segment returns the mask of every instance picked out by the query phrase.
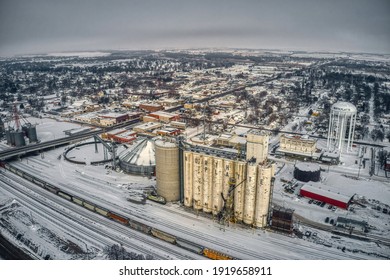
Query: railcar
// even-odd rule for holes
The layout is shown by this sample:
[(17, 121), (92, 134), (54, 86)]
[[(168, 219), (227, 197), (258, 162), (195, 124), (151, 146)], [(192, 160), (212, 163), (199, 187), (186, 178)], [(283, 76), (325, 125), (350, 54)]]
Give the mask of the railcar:
[(233, 260), (233, 258), (232, 257), (217, 251), (212, 249), (206, 248), (203, 251), (203, 255), (208, 258), (210, 259), (217, 260)]
[(202, 254), (204, 249), (203, 247), (197, 244), (190, 241), (179, 238), (176, 238), (176, 243), (178, 246), (190, 251), (198, 254)]
[(77, 197), (73, 196), (72, 199), (73, 202), (81, 206), (83, 206), (83, 200)]
[(92, 203), (86, 202), (84, 199), (83, 204), (83, 206), (89, 210), (94, 211), (95, 211), (95, 205), (91, 204)]
[(176, 244), (176, 237), (172, 235), (162, 231), (158, 230), (154, 228), (151, 229), (151, 234), (157, 238), (158, 238), (167, 242), (174, 244)]
[(24, 173), (23, 178), (24, 178), (30, 181), (31, 182), (33, 182), (33, 177), (28, 174), (29, 173)]
[(60, 190), (60, 189), (48, 183), (45, 183), (44, 186), (45, 189), (55, 194), (57, 194)]
[(127, 218), (121, 216), (112, 212), (109, 212), (107, 216), (108, 217), (123, 224), (128, 225), (129, 222)]
[(95, 205), (95, 210), (97, 213), (102, 215), (108, 217), (109, 211), (100, 207), (96, 206)]
[(151, 234), (151, 227), (148, 226), (144, 224), (138, 222), (134, 220), (129, 220), (129, 226), (133, 229), (139, 231), (140, 231), (147, 234)]
[(12, 166), (11, 167), (10, 165), (9, 170), (16, 174), (16, 168)]
[(72, 201), (72, 197), (69, 195), (61, 191), (58, 191), (57, 194), (62, 197), (70, 201)]
[(164, 197), (156, 195), (150, 194), (148, 196), (147, 194), (147, 199), (148, 199), (155, 202), (162, 204), (166, 204), (166, 199)]
[(44, 188), (45, 182), (35, 177), (33, 179), (33, 183), (42, 187), (43, 188)]

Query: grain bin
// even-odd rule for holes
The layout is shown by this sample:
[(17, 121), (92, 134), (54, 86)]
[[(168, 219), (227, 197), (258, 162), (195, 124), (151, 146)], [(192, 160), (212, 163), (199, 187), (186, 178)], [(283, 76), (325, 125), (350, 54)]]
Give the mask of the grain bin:
[(36, 127), (34, 126), (28, 126), (27, 129), (26, 133), (28, 138), (29, 138), (30, 143), (35, 142), (37, 142), (38, 141)]
[(236, 220), (238, 221), (242, 221), (243, 217), (244, 207), (244, 200), (246, 181), (245, 183), (246, 177), (246, 163), (244, 162), (238, 162), (235, 164), (237, 164), (235, 172), (235, 177), (237, 184), (237, 186), (234, 191), (234, 215)]
[(5, 131), (6, 141), (7, 141), (7, 145), (14, 145), (14, 139), (13, 137), (13, 141), (11, 135), (12, 131), (8, 129), (8, 130)]
[(184, 204), (187, 208), (192, 206), (193, 194), (193, 182), (192, 178), (193, 168), (192, 160), (193, 156), (193, 152), (185, 151), (183, 156), (184, 160)]
[(14, 137), (14, 145), (17, 147), (21, 147), (26, 145), (24, 137), (24, 132), (22, 131), (14, 131), (16, 132), (11, 132), (11, 140), (12, 138), (12, 134)]
[(168, 201), (175, 201), (179, 200), (180, 196), (180, 189), (179, 166), (179, 148), (176, 143), (160, 140), (156, 140), (155, 143), (156, 165), (156, 171), (157, 191), (158, 195), (162, 196)]
[(294, 172), (294, 178), (298, 180), (303, 182), (307, 182), (311, 181), (316, 182), (320, 181), (320, 176), (321, 172), (320, 167), (317, 163), (315, 163), (300, 162), (295, 165)]
[(254, 220), (255, 209), (256, 203), (256, 197), (257, 175), (257, 167), (256, 163), (248, 163), (247, 168), (247, 178), (245, 190), (244, 205), (244, 211), (243, 220), (245, 224), (252, 225)]
[(122, 152), (119, 156), (119, 164), (122, 170), (126, 172), (131, 174), (149, 176), (155, 173), (155, 156), (154, 141), (144, 138), (139, 138), (130, 148)]
[(213, 167), (214, 170), (213, 185), (214, 186), (212, 194), (213, 200), (212, 207), (212, 211), (213, 215), (217, 215), (220, 211), (222, 208), (222, 199), (221, 195), (223, 188), (223, 184), (222, 186), (223, 180), (223, 160), (219, 158), (214, 158), (214, 162)]
[(212, 210), (212, 194), (213, 168), (213, 158), (208, 156), (204, 156), (203, 161), (204, 174), (203, 183), (203, 211), (206, 213), (210, 213)]
[(193, 208), (196, 210), (202, 210), (203, 206), (203, 156), (198, 154), (194, 154), (193, 159)]
[(268, 222), (268, 218), (271, 195), (271, 183), (273, 175), (274, 166), (271, 164), (267, 165), (262, 165), (258, 166), (257, 192), (256, 193), (256, 206), (254, 224), (258, 227), (265, 227)]

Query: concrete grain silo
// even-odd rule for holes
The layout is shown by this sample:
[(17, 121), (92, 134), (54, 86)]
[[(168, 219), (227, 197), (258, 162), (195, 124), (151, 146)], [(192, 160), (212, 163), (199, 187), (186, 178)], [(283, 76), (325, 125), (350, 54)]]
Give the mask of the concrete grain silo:
[(217, 215), (222, 208), (222, 199), (221, 194), (223, 190), (223, 160), (219, 158), (215, 158), (214, 161), (214, 166), (213, 189), (213, 195), (212, 214)]
[(180, 190), (179, 167), (179, 148), (176, 143), (160, 140), (155, 140), (156, 169), (157, 194), (163, 197), (168, 201), (178, 201), (180, 197)]
[(267, 225), (270, 201), (272, 179), (274, 172), (274, 167), (273, 163), (268, 165), (259, 165), (258, 168), (257, 191), (256, 192), (256, 207), (255, 214), (254, 225), (258, 227), (264, 227)]
[(234, 191), (234, 214), (235, 218), (238, 222), (243, 220), (244, 206), (244, 200), (245, 192), (246, 180), (245, 182), (246, 176), (246, 163), (244, 162), (237, 162), (237, 165), (235, 169), (235, 178), (237, 185), (237, 186)]
[(193, 159), (193, 208), (196, 210), (201, 210), (203, 207), (203, 156), (198, 154), (194, 154)]
[(206, 213), (210, 213), (212, 210), (212, 202), (213, 182), (213, 158), (208, 156), (204, 156), (203, 161), (203, 166), (204, 170), (203, 171), (203, 211)]
[(184, 161), (184, 185), (186, 186), (184, 189), (184, 205), (187, 207), (192, 207), (193, 187), (192, 177), (193, 169), (192, 159), (193, 157), (193, 153), (186, 151), (183, 153)]
[(248, 163), (247, 168), (247, 179), (246, 184), (244, 202), (245, 200), (244, 208), (243, 222), (251, 226), (253, 224), (255, 211), (256, 201), (257, 175), (257, 164), (253, 163)]
[(14, 145), (17, 147), (21, 147), (26, 145), (26, 143), (24, 137), (24, 132), (22, 131), (14, 131), (16, 132), (11, 132), (11, 140), (12, 138), (12, 134), (14, 138)]
[(223, 187), (223, 195), (225, 199), (227, 198), (229, 190), (229, 180), (234, 177), (234, 161), (226, 159), (224, 159), (223, 170), (223, 183), (222, 181)]
[(35, 142), (39, 141), (38, 140), (36, 128), (35, 126), (28, 126), (27, 129), (26, 134), (29, 139), (29, 141), (30, 143)]
[(6, 130), (5, 133), (7, 145), (11, 145), (15, 144), (11, 142), (13, 142), (11, 136), (11, 132), (10, 130)]

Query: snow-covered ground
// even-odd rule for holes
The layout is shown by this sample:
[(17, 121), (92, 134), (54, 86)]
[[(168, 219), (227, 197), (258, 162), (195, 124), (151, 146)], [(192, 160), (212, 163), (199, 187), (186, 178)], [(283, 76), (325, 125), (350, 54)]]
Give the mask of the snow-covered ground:
[[(377, 259), (390, 258), (390, 247), (371, 242), (352, 239), (345, 237), (335, 238), (330, 232), (311, 228), (302, 224), (297, 225), (304, 232), (308, 230), (315, 232), (315, 236), (299, 238), (247, 227), (239, 224), (223, 226), (211, 217), (202, 213), (197, 213), (176, 203), (162, 205), (149, 201), (144, 204), (131, 203), (128, 198), (156, 186), (153, 178), (129, 175), (106, 168), (106, 166), (78, 165), (71, 163), (59, 156), (69, 147), (60, 147), (36, 156), (31, 156), (11, 163), (27, 172), (48, 181), (66, 191), (89, 200), (101, 206), (175, 235), (208, 247), (213, 248), (242, 259)], [(296, 214), (303, 218), (326, 226), (325, 218), (349, 217), (358, 220), (366, 220), (372, 227), (372, 234), (388, 238), (390, 229), (390, 216), (376, 210), (374, 206), (388, 207), (390, 203), (390, 182), (368, 179), (366, 170), (362, 170), (360, 180), (352, 179), (350, 174), (357, 170), (352, 160), (344, 160), (349, 163), (322, 171), (322, 183), (338, 188), (351, 190), (367, 202), (367, 208), (355, 206), (355, 212), (340, 209), (334, 210), (308, 203), (308, 199), (297, 197), (298, 188), (294, 194), (285, 193), (280, 178), (291, 179), (294, 162), (280, 160), (277, 165), (282, 169), (278, 172), (273, 195), (275, 204), (294, 209)], [(4, 204), (4, 211), (0, 209), (0, 215), (19, 231), (24, 232), (33, 225), (46, 229), (62, 240), (74, 240), (67, 237), (66, 232), (62, 233), (60, 227), (52, 225), (39, 215), (30, 215), (29, 204), (19, 199), (13, 204), (14, 199), (13, 195), (2, 191), (0, 204)], [(56, 251), (55, 247), (47, 248), (44, 234), (43, 237), (36, 240), (38, 251), (43, 248), (51, 255), (57, 258), (72, 258)], [(52, 135), (62, 134), (64, 129), (69, 124), (52, 121), (44, 121), (47, 130), (54, 131)], [(90, 159), (102, 156), (103, 148), (96, 154), (94, 148), (89, 148), (82, 151), (82, 158)], [(99, 247), (95, 245), (95, 258), (101, 257)], [(118, 228), (113, 226), (111, 231), (120, 237), (123, 232), (117, 232)], [(83, 243), (71, 241), (84, 250)], [(167, 258), (175, 258), (173, 253), (169, 253)], [(82, 208), (88, 216), (93, 214)], [(14, 204), (13, 213), (8, 210)], [(53, 195), (52, 199), (63, 200)], [(85, 233), (85, 240), (91, 239)], [(145, 250), (153, 250), (149, 245)], [(26, 238), (32, 237), (26, 233)], [(83, 240), (82, 236), (77, 239)], [(345, 248), (344, 252), (340, 249)]]
[[(39, 155), (13, 163), (28, 172), (35, 174), (67, 191), (88, 199), (100, 205), (132, 217), (150, 225), (206, 246), (211, 247), (244, 259), (308, 259), (361, 258), (373, 259), (383, 256), (390, 258), (389, 247), (380, 247), (370, 242), (359, 241), (347, 238), (333, 239), (331, 233), (319, 230), (316, 237), (299, 239), (261, 230), (249, 228), (241, 225), (222, 226), (210, 217), (195, 213), (175, 203), (163, 206), (149, 201), (144, 205), (130, 203), (126, 198), (133, 190), (143, 190), (155, 185), (155, 181), (146, 177), (133, 176), (108, 170), (103, 166), (75, 165), (62, 159), (58, 159), (64, 148), (45, 152), (44, 159)], [(277, 182), (274, 194), (274, 202), (295, 209), (296, 213), (308, 219), (321, 223), (328, 216), (356, 217), (356, 219), (369, 217), (369, 223), (378, 228), (377, 233), (387, 236), (389, 232), (388, 220), (390, 217), (374, 212), (357, 210), (355, 214), (344, 210), (338, 209), (334, 212), (326, 208), (308, 204), (307, 199), (299, 198), (295, 195), (286, 195)], [(383, 203), (390, 204), (389, 191), (389, 184), (363, 181), (356, 185), (355, 181), (335, 173), (324, 174), (324, 183), (332, 184), (339, 181), (342, 187), (351, 186), (355, 183), (356, 193), (369, 199), (379, 200)], [(287, 164), (277, 176), (284, 177), (291, 176), (292, 164)], [(342, 253), (339, 249), (343, 247), (352, 250), (361, 250), (355, 253)], [(375, 187), (376, 191), (371, 190)]]

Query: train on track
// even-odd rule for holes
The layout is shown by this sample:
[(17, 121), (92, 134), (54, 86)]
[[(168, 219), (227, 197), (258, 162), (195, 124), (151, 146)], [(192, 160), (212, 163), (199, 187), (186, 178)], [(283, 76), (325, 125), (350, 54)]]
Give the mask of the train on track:
[(74, 203), (91, 211), (129, 227), (135, 230), (154, 237), (177, 246), (189, 251), (202, 255), (210, 259), (219, 260), (233, 260), (234, 258), (211, 248), (207, 248), (195, 243), (175, 236), (168, 233), (147, 225), (135, 220), (100, 206), (83, 198), (76, 196), (59, 188), (16, 167), (4, 162), (0, 162), (0, 166), (13, 173), (23, 178), (60, 197)]

